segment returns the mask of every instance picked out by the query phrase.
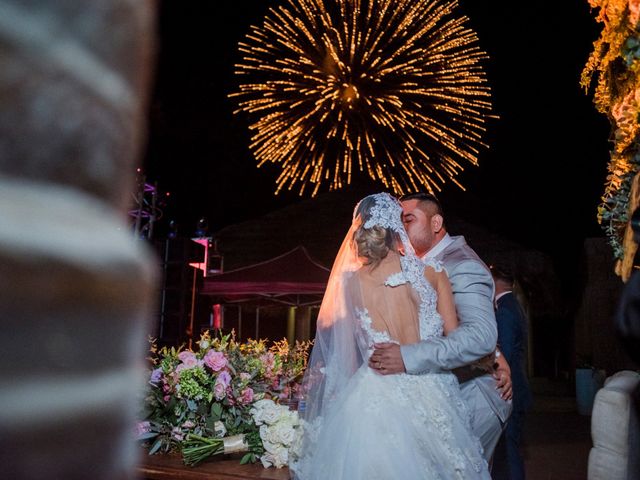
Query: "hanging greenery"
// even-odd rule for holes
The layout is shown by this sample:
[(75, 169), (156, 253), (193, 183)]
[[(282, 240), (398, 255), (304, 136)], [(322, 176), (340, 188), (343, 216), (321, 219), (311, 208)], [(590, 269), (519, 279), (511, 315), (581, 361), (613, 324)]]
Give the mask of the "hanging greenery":
[(581, 85), (588, 91), (595, 77), (596, 83), (594, 97), (596, 108), (610, 119), (612, 126), (611, 140), (613, 144), (602, 202), (598, 209), (598, 221), (606, 233), (617, 261), (616, 272), (626, 280), (630, 272), (637, 245), (632, 240), (632, 236), (625, 233), (631, 213), (636, 207), (634, 180), (640, 168), (640, 125), (639, 121), (640, 105), (640, 33), (639, 29), (640, 9), (640, 0), (589, 0), (590, 7), (598, 9), (596, 20), (604, 24), (600, 38), (594, 42), (594, 49), (582, 73)]

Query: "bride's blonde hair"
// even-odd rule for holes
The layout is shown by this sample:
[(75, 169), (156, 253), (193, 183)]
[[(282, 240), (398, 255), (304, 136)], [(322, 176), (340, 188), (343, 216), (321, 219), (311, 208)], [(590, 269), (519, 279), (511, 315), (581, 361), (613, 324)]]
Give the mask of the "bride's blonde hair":
[(358, 257), (366, 258), (365, 265), (371, 265), (375, 268), (388, 254), (390, 250), (398, 251), (399, 235), (391, 230), (378, 225), (375, 225), (370, 228), (365, 228), (364, 225), (369, 215), (369, 209), (372, 205), (365, 198), (358, 206), (356, 210), (356, 214), (359, 218), (361, 223), (354, 233), (354, 240), (356, 244)]
[(393, 245), (388, 240), (390, 236), (387, 229), (377, 226), (367, 229), (361, 225), (354, 234), (354, 239), (356, 243), (358, 256), (366, 259), (365, 264), (376, 266), (387, 256), (390, 249)]

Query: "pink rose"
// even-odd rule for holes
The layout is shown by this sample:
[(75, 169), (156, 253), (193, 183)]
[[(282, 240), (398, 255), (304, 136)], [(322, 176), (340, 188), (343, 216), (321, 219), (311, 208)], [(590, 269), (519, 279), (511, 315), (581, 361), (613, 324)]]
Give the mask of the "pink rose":
[(240, 398), (239, 401), (241, 404), (245, 404), (245, 405), (250, 403), (253, 401), (254, 393), (252, 389), (250, 388), (246, 388), (242, 393)]
[(216, 400), (221, 400), (225, 397), (226, 387), (222, 382), (216, 381), (215, 385), (213, 390)]
[(251, 377), (251, 375), (245, 372), (241, 372), (240, 375), (241, 380), (246, 381), (250, 379)]
[(217, 372), (223, 369), (228, 363), (224, 353), (211, 350), (209, 350), (203, 359), (205, 364), (214, 371)]
[(193, 362), (197, 362), (196, 356), (194, 352), (188, 351), (183, 351), (178, 354), (178, 359), (185, 363), (189, 361)]
[(214, 390), (213, 388), (214, 395), (217, 400), (221, 400), (225, 397), (226, 391), (231, 381), (231, 377), (229, 373), (223, 370), (218, 376), (214, 385)]
[(178, 354), (178, 358), (183, 362), (176, 368), (176, 372), (186, 369), (197, 367), (199, 363), (194, 353), (189, 351), (183, 351)]

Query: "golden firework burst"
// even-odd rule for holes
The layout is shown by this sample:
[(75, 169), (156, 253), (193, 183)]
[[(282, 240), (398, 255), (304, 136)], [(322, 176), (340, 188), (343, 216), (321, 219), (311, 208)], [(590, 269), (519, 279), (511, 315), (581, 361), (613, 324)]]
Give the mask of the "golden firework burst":
[(411, 190), (437, 190), (448, 179), (461, 186), (455, 179), (465, 161), (476, 165), (486, 121), (491, 112), (490, 91), (481, 62), (487, 56), (478, 46), (476, 33), (466, 27), (467, 18), (454, 16), (457, 0), (285, 0), (284, 5), (269, 10), (261, 26), (253, 26), (239, 48), (243, 56), (235, 71), (244, 79), (234, 96), (239, 98), (239, 111), (247, 112), (252, 120), (251, 129), (255, 131), (250, 147), (260, 166), (270, 162), (281, 166), (276, 192), (299, 185), (301, 195), (309, 185), (314, 196), (324, 182), (333, 190), (350, 183), (354, 172), (364, 172), (398, 194)]

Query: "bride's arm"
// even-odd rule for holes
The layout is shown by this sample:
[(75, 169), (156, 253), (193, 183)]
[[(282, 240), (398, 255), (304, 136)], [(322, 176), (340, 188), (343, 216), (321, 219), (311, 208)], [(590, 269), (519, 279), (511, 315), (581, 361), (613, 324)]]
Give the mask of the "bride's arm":
[(444, 331), (445, 335), (454, 330), (458, 325), (458, 321), (451, 286), (446, 273), (444, 270), (437, 272), (431, 266), (427, 266), (425, 270), (425, 276), (436, 291), (437, 295), (437, 310), (443, 320)]

